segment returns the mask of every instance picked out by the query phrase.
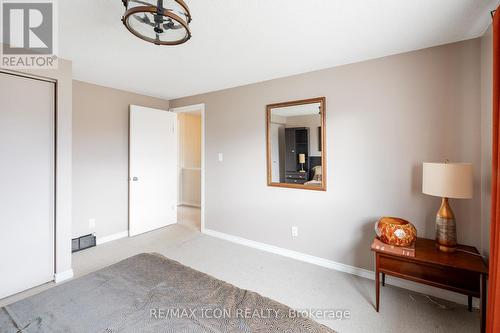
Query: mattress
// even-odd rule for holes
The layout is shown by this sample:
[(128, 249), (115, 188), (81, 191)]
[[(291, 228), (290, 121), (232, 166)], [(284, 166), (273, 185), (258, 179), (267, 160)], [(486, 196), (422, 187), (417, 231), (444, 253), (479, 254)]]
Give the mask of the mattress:
[(139, 254), (95, 272), (55, 287), (0, 309), (0, 322), (1, 332), (91, 332), (316, 332), (320, 333), (333, 331), (284, 305), (251, 291), (242, 289), (157, 254)]

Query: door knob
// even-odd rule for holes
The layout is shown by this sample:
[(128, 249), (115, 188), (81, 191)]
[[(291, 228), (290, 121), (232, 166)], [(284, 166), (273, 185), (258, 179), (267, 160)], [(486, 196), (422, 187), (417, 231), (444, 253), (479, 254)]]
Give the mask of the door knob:
[(138, 181), (138, 177), (134, 177), (133, 176), (132, 181)]

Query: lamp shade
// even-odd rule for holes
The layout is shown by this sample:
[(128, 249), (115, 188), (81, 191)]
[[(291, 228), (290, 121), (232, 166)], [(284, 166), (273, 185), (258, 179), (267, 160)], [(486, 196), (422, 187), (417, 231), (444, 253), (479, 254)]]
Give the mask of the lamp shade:
[(305, 163), (305, 154), (299, 154), (299, 163)]
[(463, 199), (472, 198), (473, 190), (473, 185), (472, 164), (466, 163), (423, 163), (423, 170), (422, 193), (445, 198), (456, 198)]

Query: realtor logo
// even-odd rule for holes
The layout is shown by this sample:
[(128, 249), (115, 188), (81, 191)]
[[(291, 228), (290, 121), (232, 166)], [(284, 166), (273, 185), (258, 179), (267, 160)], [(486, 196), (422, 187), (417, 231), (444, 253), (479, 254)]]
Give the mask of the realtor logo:
[(2, 35), (2, 54), (1, 67), (21, 69), (38, 68), (53, 68), (57, 66), (57, 58), (55, 55), (55, 47), (57, 26), (55, 24), (55, 3), (51, 0), (40, 1), (34, 0), (1, 0)]

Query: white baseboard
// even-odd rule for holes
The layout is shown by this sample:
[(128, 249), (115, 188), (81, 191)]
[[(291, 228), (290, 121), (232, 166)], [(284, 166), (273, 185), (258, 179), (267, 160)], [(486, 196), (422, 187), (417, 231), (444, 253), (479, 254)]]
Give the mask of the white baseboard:
[(54, 281), (55, 283), (59, 283), (69, 279), (73, 278), (74, 274), (72, 269), (70, 269), (59, 273), (55, 273), (54, 276)]
[(129, 236), (129, 234), (128, 230), (126, 230), (118, 233), (102, 237), (98, 237), (96, 240), (96, 245), (99, 245), (112, 241), (127, 237)]
[[(372, 280), (376, 279), (374, 271), (344, 264), (327, 259), (275, 246), (258, 242), (240, 237), (205, 228), (201, 233), (211, 236), (242, 245), (256, 249), (272, 253), (304, 262), (366, 278)], [(389, 276), (386, 276), (386, 284), (395, 286), (457, 303), (467, 305), (467, 296), (433, 287)], [(478, 299), (474, 299), (473, 304), (475, 308), (479, 307)], [(371, 251), (368, 247), (366, 251)]]

